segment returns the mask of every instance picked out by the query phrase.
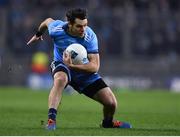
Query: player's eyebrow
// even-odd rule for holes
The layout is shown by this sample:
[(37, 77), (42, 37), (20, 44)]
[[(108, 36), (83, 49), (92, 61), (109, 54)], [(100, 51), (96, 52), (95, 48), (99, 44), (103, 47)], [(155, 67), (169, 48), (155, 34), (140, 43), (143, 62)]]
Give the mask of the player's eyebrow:
[(76, 25), (83, 26), (87, 26), (87, 23), (83, 24), (78, 24)]

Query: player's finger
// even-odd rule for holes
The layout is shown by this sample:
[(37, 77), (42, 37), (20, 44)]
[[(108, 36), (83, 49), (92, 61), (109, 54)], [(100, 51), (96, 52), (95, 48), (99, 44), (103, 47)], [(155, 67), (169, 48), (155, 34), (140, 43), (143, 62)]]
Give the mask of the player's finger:
[(67, 52), (65, 50), (63, 53), (63, 60), (67, 60)]
[(66, 59), (67, 58), (69, 57), (69, 53), (67, 52), (65, 52)]
[(71, 58), (71, 54), (68, 52), (67, 51), (66, 55), (68, 59)]
[(43, 37), (41, 35), (40, 39), (43, 40)]
[(27, 46), (28, 45), (34, 41), (34, 38), (32, 38), (27, 42)]
[(69, 53), (68, 52), (68, 57), (71, 58), (71, 54)]
[(27, 44), (28, 45), (35, 41), (40, 40), (38, 39), (44, 40), (40, 37), (36, 37), (35, 34), (29, 41)]
[(68, 54), (68, 59), (69, 57), (70, 64), (72, 64), (72, 61), (71, 54)]

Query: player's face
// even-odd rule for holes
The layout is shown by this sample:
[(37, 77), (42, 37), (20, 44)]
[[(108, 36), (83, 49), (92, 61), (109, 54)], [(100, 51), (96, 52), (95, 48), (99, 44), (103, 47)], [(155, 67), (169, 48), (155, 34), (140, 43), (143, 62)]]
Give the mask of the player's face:
[(76, 18), (74, 23), (71, 25), (70, 26), (71, 28), (70, 29), (72, 34), (79, 37), (84, 37), (85, 28), (86, 28), (88, 22), (87, 19), (82, 20), (77, 18)]

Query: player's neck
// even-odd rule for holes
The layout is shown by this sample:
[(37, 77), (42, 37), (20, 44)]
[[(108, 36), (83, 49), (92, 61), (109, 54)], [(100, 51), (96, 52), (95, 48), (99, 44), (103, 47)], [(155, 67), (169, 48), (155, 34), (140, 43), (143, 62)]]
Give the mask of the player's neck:
[(73, 33), (71, 29), (68, 27), (67, 32), (69, 34), (73, 36), (73, 37), (77, 37), (77, 35)]

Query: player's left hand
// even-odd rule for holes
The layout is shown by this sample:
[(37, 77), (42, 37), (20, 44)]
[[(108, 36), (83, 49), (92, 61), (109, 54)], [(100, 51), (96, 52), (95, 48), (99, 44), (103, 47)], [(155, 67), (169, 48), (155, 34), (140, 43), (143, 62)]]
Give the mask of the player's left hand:
[(27, 45), (29, 45), (34, 42), (39, 40), (43, 40), (42, 36), (39, 36), (39, 37), (35, 35), (27, 42)]
[(64, 51), (63, 54), (63, 60), (64, 64), (68, 66), (68, 67), (73, 64), (72, 63), (71, 55), (69, 53)]

